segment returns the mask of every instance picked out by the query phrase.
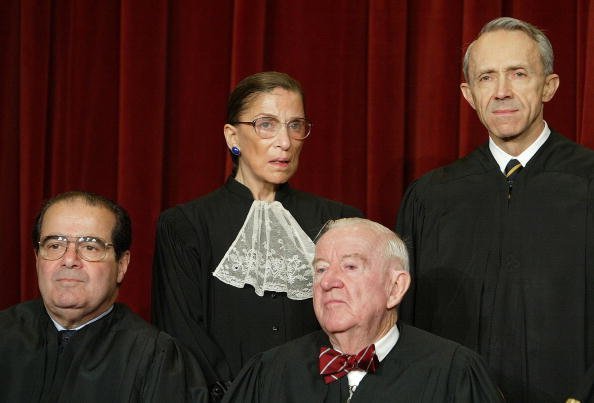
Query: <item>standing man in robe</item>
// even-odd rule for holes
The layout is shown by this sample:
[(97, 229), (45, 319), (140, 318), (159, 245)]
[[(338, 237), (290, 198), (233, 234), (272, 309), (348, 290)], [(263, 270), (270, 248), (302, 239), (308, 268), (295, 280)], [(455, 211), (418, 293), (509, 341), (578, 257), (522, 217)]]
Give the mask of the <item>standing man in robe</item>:
[(553, 73), (553, 52), (551, 44), (541, 30), (523, 21), (504, 16), (489, 22), (467, 49), (463, 65), (465, 80), (460, 86), (464, 97), (475, 111), (490, 135), (488, 142), (464, 158), (427, 174), (412, 184), (406, 193), (398, 216), (397, 231), (408, 244), (411, 258), (412, 289), (402, 303), (402, 319), (414, 325), (472, 348), (484, 357), (509, 402), (563, 402), (594, 360), (594, 152), (578, 145), (551, 129), (543, 117), (544, 104), (552, 99), (559, 85), (559, 76)]
[(150, 325), (123, 305), (114, 302), (130, 261), (131, 227), (130, 218), (123, 208), (102, 196), (84, 192), (67, 192), (50, 199), (43, 207), (33, 227), (33, 239), (39, 288), (42, 299), (27, 301), (0, 312), (0, 402), (208, 402), (208, 395), (203, 375), (195, 360), (168, 335)]
[(315, 332), (255, 356), (240, 373), (225, 396), (224, 402), (266, 403), (271, 402), (351, 402), (379, 403), (418, 402), (501, 402), (502, 396), (490, 378), (479, 356), (461, 345), (398, 322), (397, 308), (410, 283), (406, 246), (393, 232), (377, 223), (359, 218), (345, 218), (327, 223), (318, 237), (313, 264), (314, 276), (313, 303), (316, 316), (323, 330)]

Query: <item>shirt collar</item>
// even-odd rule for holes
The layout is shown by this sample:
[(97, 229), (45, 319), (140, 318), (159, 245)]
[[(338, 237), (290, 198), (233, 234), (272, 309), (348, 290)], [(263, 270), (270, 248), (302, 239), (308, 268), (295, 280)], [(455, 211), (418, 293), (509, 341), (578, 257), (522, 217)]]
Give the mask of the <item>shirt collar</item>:
[(102, 318), (110, 313), (113, 309), (114, 305), (112, 305), (104, 312), (98, 316), (83, 324), (73, 329), (67, 329), (54, 320), (51, 315), (47, 314), (51, 317), (50, 318), (58, 331), (65, 330), (75, 330), (77, 331), (90, 324)]
[[(388, 333), (374, 343), (375, 347), (375, 351), (378, 358), (380, 362), (386, 357), (396, 344), (399, 338), (399, 330), (395, 324), (388, 332)], [(360, 370), (352, 370), (347, 375), (349, 386), (352, 392), (356, 389), (361, 381), (365, 376), (367, 372)]]
[(395, 324), (388, 332), (388, 333), (374, 343), (377, 357), (380, 362), (384, 359), (396, 344), (399, 338), (399, 330)]
[(510, 159), (516, 159), (525, 167), (530, 159), (533, 157), (538, 150), (547, 140), (551, 132), (545, 120), (543, 130), (537, 139), (518, 156), (513, 156), (507, 153), (497, 146), (493, 140), (489, 136), (489, 148), (500, 168), (501, 172), (504, 172), (506, 166)]

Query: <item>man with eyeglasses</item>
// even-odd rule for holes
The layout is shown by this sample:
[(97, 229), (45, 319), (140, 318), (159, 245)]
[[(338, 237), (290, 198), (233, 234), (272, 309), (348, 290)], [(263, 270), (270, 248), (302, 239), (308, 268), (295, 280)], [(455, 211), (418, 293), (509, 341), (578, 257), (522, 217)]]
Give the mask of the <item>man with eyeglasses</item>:
[(93, 402), (163, 402), (208, 401), (202, 373), (196, 361), (168, 335), (151, 326), (123, 305), (114, 302), (130, 262), (131, 226), (129, 216), (122, 207), (101, 196), (84, 192), (67, 192), (50, 199), (42, 208), (32, 229), (39, 288), (42, 299), (21, 303), (0, 313), (0, 402), (57, 402), (70, 401)]

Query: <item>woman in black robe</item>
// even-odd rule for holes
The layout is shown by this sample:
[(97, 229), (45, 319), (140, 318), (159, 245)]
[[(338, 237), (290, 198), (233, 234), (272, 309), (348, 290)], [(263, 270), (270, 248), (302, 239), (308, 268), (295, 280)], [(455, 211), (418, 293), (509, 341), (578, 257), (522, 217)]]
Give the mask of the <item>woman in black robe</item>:
[(234, 162), (234, 171), (223, 187), (205, 196), (165, 211), (159, 219), (153, 270), (153, 317), (155, 324), (177, 338), (189, 348), (199, 360), (208, 382), (213, 400), (218, 400), (241, 368), (253, 355), (318, 329), (311, 302), (312, 275), (310, 265), (313, 254), (313, 238), (327, 220), (362, 215), (356, 208), (292, 189), (287, 183), (297, 169), (299, 155), (305, 139), (311, 132), (311, 124), (305, 116), (302, 91), (298, 82), (284, 73), (264, 72), (245, 78), (231, 93), (228, 104), (228, 122), (224, 127), (225, 138)]

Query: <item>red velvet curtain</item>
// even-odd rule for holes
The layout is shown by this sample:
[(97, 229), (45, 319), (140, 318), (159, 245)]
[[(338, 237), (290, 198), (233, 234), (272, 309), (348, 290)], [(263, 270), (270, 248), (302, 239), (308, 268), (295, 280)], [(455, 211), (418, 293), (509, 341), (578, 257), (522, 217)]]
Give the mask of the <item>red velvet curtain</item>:
[(149, 317), (152, 250), (156, 218), (162, 209), (204, 194), (221, 185), (230, 171), (222, 129), (228, 92), (242, 77), (263, 70), (285, 71), (300, 80), (305, 88), (307, 113), (314, 123), (313, 133), (304, 148), (299, 171), (291, 184), (295, 187), (352, 204), (364, 210), (368, 216), (392, 228), (403, 191), (410, 182), (428, 170), (456, 159), (486, 140), (486, 132), (460, 94), (462, 52), (486, 21), (504, 15), (525, 19), (546, 30), (554, 46), (561, 88), (544, 110), (549, 125), (582, 144), (594, 149), (594, 6), (587, 0), (552, 1), (546, 0), (480, 2), (353, 0), (250, 1), (244, 0), (138, 0), (66, 1), (6, 0), (0, 1), (0, 187), (2, 194), (0, 209), (0, 309), (38, 295), (30, 233), (32, 221), (43, 200), (65, 190), (82, 189), (101, 193), (122, 203), (132, 215), (134, 232), (132, 260), (120, 297), (145, 317)]

